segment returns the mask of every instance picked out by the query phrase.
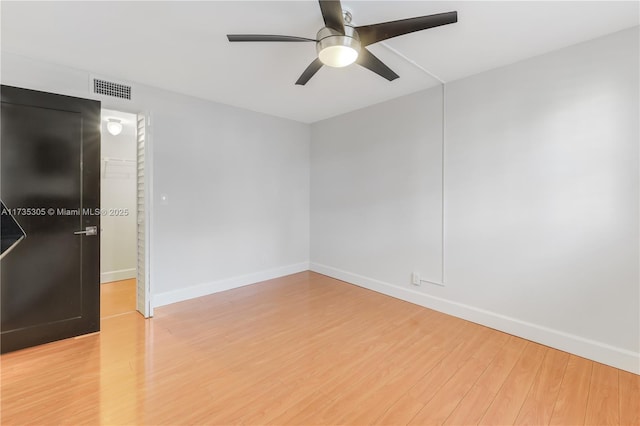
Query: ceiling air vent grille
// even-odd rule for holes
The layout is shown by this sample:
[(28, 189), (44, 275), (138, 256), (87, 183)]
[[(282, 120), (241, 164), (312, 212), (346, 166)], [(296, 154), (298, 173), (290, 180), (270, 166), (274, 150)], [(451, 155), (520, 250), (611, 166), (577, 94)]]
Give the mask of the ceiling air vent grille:
[(128, 85), (113, 82), (101, 79), (93, 78), (93, 92), (100, 95), (112, 96), (117, 98), (131, 100), (131, 91), (132, 87)]

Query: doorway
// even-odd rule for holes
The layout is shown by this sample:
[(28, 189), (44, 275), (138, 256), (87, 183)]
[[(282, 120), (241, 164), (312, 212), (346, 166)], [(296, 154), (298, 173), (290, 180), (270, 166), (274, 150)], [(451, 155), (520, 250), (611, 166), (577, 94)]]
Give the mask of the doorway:
[(102, 109), (101, 132), (102, 136), (101, 151), (101, 228), (100, 255), (101, 317), (105, 317), (135, 311), (136, 307), (136, 290), (135, 281), (137, 273), (136, 220), (136, 160), (137, 122), (136, 115), (114, 110)]
[(101, 148), (101, 239), (100, 256), (101, 318), (138, 310), (145, 317), (151, 317), (148, 289), (147, 252), (146, 236), (147, 229), (145, 192), (147, 188), (145, 174), (146, 142), (148, 131), (144, 114), (138, 114), (103, 108), (101, 122), (102, 143)]

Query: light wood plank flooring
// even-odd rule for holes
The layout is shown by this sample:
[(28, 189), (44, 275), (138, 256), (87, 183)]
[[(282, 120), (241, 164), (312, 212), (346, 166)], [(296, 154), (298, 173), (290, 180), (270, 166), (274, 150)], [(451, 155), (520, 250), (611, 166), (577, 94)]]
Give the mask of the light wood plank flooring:
[(101, 318), (106, 318), (112, 316), (135, 311), (136, 309), (136, 278), (132, 279), (117, 281), (106, 283), (100, 285), (101, 295)]
[(549, 424), (640, 425), (640, 376), (628, 373), (323, 276), (306, 272), (156, 309), (156, 318), (146, 321), (136, 312), (105, 315), (100, 333), (3, 355), (1, 361), (1, 420), (3, 425), (20, 424), (353, 424), (454, 424)]

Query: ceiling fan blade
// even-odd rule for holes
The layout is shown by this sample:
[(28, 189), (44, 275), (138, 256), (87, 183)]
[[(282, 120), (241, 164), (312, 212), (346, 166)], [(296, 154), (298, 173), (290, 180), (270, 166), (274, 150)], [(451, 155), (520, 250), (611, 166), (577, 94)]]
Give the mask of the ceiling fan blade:
[(448, 24), (457, 22), (457, 11), (424, 16), (382, 23), (356, 27), (362, 45), (366, 46), (384, 40), (406, 34)]
[(316, 58), (305, 70), (296, 82), (295, 85), (305, 85), (315, 74), (323, 65), (319, 58)]
[(320, 9), (326, 26), (340, 32), (341, 34), (345, 34), (343, 15), (342, 7), (339, 0), (319, 0)]
[(293, 36), (279, 35), (270, 35), (248, 34), (231, 34), (226, 36), (230, 42), (316, 42), (316, 40), (307, 38)]
[(387, 66), (380, 60), (369, 51), (365, 48), (363, 48), (360, 53), (356, 62), (360, 65), (381, 76), (389, 81), (392, 81), (400, 77), (396, 73)]

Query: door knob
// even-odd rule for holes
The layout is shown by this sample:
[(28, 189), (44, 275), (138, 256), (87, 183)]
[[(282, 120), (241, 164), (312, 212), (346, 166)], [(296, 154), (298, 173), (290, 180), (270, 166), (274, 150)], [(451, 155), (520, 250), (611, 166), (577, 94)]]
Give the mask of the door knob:
[(87, 226), (84, 231), (77, 231), (73, 233), (76, 235), (81, 235), (92, 236), (97, 235), (97, 226)]

